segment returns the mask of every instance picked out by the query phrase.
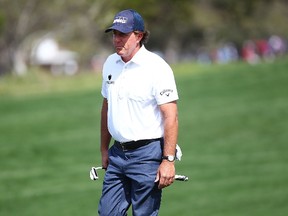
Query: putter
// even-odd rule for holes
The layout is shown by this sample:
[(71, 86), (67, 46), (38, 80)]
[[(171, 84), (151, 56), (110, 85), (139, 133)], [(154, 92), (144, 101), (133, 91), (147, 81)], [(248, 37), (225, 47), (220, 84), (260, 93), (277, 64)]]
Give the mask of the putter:
[[(93, 180), (98, 180), (99, 178), (97, 170), (104, 169), (101, 167), (92, 167), (90, 171), (90, 179)], [(184, 175), (175, 175), (175, 180), (180, 181), (188, 181), (188, 177)]]
[(93, 180), (98, 180), (99, 178), (97, 170), (102, 169), (104, 168), (100, 167), (92, 167), (90, 171), (90, 179)]

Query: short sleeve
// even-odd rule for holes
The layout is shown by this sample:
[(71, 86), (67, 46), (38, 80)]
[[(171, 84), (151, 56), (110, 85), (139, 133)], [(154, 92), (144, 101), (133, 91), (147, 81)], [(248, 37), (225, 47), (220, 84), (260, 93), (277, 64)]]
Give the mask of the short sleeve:
[(103, 78), (102, 82), (102, 86), (101, 93), (104, 98), (107, 98), (107, 89), (105, 80)]
[(154, 83), (155, 97), (158, 105), (159, 105), (171, 102), (179, 99), (176, 85), (174, 75), (172, 70), (168, 64), (165, 64), (157, 70), (157, 75), (155, 76), (156, 78)]

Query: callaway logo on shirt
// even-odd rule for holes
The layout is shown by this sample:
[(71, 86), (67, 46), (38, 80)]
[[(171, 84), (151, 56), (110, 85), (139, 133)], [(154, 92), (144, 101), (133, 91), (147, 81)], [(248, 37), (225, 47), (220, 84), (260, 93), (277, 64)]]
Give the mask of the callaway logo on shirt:
[(174, 92), (173, 91), (172, 89), (164, 89), (164, 90), (160, 92), (161, 97), (162, 96), (166, 95), (168, 97), (171, 95), (169, 94)]

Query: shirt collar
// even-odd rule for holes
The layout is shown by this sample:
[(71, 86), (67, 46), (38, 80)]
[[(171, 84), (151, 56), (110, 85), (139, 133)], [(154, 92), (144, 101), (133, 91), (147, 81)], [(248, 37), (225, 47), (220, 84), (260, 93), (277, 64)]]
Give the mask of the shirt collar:
[(145, 52), (147, 51), (144, 45), (142, 45), (140, 49), (138, 51), (133, 57), (131, 60), (131, 62), (135, 62), (133, 63), (140, 65), (143, 63), (143, 59), (145, 59), (144, 56), (145, 56)]

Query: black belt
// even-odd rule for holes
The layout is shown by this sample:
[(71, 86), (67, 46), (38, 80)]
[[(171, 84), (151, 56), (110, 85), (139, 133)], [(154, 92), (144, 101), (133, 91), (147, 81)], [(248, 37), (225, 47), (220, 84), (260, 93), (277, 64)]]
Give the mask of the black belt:
[(123, 151), (134, 150), (140, 147), (150, 144), (152, 142), (161, 140), (163, 138), (157, 138), (155, 139), (148, 139), (135, 141), (123, 142), (116, 141), (115, 140), (114, 145), (117, 147), (122, 149)]

